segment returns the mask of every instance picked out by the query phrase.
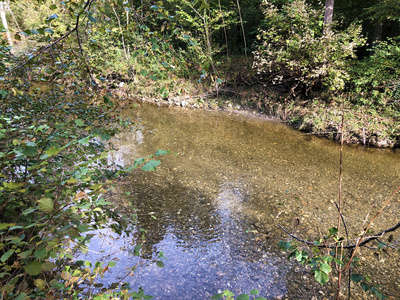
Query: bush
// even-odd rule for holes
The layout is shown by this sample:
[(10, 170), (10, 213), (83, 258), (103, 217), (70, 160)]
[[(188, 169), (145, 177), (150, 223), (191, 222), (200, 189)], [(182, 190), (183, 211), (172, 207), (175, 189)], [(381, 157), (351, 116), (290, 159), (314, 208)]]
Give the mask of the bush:
[(351, 90), (355, 104), (374, 106), (378, 106), (381, 111), (384, 107), (389, 108), (394, 106), (399, 108), (400, 96), (400, 36), (399, 38), (381, 42), (373, 47), (371, 56), (360, 61), (355, 61), (350, 69), (352, 81)]
[(347, 69), (347, 59), (355, 56), (356, 47), (363, 45), (365, 41), (361, 36), (361, 26), (352, 25), (344, 31), (338, 32), (331, 30), (323, 31), (323, 9), (316, 9), (307, 4), (302, 0), (295, 0), (284, 5), (279, 9), (268, 1), (264, 1), (262, 7), (265, 18), (265, 29), (261, 30), (258, 37), (260, 43), (254, 53), (255, 59), (253, 66), (259, 74), (263, 75), (268, 83), (283, 85), (288, 89), (292, 89), (292, 93), (299, 92), (307, 92), (313, 89), (326, 88), (331, 91), (341, 91), (345, 86), (345, 82), (350, 78)]

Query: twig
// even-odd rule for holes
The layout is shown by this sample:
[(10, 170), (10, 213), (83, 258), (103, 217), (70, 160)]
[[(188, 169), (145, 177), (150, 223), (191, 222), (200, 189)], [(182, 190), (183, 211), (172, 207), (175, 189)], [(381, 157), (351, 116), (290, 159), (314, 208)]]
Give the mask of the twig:
[(38, 57), (44, 52), (60, 42), (66, 38), (74, 32), (78, 32), (79, 20), (80, 16), (87, 8), (91, 3), (95, 1), (96, 0), (88, 0), (85, 4), (84, 8), (80, 11), (82, 12), (77, 15), (77, 21), (74, 28), (69, 31), (59, 38), (41, 49), (34, 55), (26, 61), (18, 66), (11, 70), (10, 73), (13, 73), (27, 64), (34, 60)]
[[(370, 242), (378, 239), (384, 235), (389, 232), (392, 232), (400, 228), (400, 222), (394, 226), (390, 228), (384, 230), (373, 236), (364, 237), (361, 237), (362, 242), (358, 241), (358, 243), (343, 246), (343, 249), (353, 249), (357, 247), (364, 246)], [(279, 224), (276, 225), (282, 229), (282, 230), (293, 238), (307, 245), (308, 245), (319, 248), (327, 248), (332, 249), (336, 248), (336, 242), (335, 245), (314, 245), (313, 242), (306, 240), (300, 238), (286, 230), (284, 227)]]
[[(343, 270), (347, 270), (351, 264), (353, 258), (355, 254), (355, 250), (360, 246), (364, 245), (367, 241), (368, 243), (368, 238), (363, 240), (365, 234), (375, 219), (391, 201), (398, 192), (400, 190), (400, 186), (399, 186), (389, 199), (388, 199), (377, 213), (376, 213), (363, 232), (362, 236), (360, 237), (358, 242), (352, 255), (349, 261)], [(372, 239), (377, 239), (379, 236), (391, 231), (393, 231), (400, 227), (400, 221), (398, 224), (393, 227), (383, 231), (374, 238)]]

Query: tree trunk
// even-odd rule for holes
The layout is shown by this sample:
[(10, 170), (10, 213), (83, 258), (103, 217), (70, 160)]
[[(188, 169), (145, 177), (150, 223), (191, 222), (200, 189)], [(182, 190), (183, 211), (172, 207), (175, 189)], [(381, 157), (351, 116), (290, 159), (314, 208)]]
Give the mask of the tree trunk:
[(6, 9), (8, 6), (9, 5), (5, 2), (0, 2), (0, 13), (4, 29), (5, 29), (7, 38), (10, 46), (13, 46), (13, 42), (9, 31), (6, 16)]
[(333, 18), (334, 4), (334, 0), (326, 0), (325, 10), (324, 19), (324, 26), (325, 28), (329, 28)]

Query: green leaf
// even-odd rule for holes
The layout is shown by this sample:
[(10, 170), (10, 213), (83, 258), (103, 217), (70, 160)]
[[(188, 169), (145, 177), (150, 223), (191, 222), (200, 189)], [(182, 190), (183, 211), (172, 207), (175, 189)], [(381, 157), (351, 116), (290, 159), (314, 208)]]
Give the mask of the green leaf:
[(23, 152), (26, 156), (32, 156), (36, 154), (36, 152), (37, 148), (35, 147), (27, 146), (29, 147), (24, 147)]
[(2, 89), (0, 89), (0, 99), (4, 99), (5, 97), (8, 93), (8, 92)]
[(281, 249), (285, 251), (288, 250), (292, 250), (292, 246), (290, 242), (286, 241), (287, 242), (280, 240), (282, 241), (279, 241), (278, 245), (280, 248)]
[(23, 300), (30, 299), (30, 297), (28, 297), (28, 295), (24, 292), (23, 292), (19, 294), (18, 297), (15, 298), (15, 300)]
[(50, 28), (45, 28), (44, 31), (51, 34), (54, 34), (54, 31)]
[(2, 261), (0, 262), (4, 262), (14, 253), (14, 249), (10, 249), (2, 255), (0, 259)]
[(106, 141), (110, 139), (112, 137), (108, 134), (102, 134), (101, 137), (102, 140)]
[(76, 125), (82, 127), (80, 126), (84, 126), (84, 122), (80, 119), (76, 119), (75, 122)]
[(233, 297), (234, 296), (234, 292), (233, 294), (232, 292), (228, 290), (224, 290), (223, 292), (225, 296), (228, 296)]
[(84, 137), (86, 138), (83, 138), (79, 140), (78, 141), (79, 144), (85, 145), (89, 143), (89, 137)]
[(40, 249), (36, 251), (35, 250), (34, 256), (35, 258), (40, 259), (45, 258), (47, 254), (47, 252), (46, 248), (41, 248), (43, 249)]
[(236, 300), (249, 300), (249, 296), (246, 294), (241, 294), (237, 296)]
[(358, 274), (351, 274), (350, 279), (354, 282), (359, 282), (363, 280), (364, 278), (362, 275)]
[(150, 75), (150, 77), (153, 81), (157, 81), (159, 79), (154, 75)]
[(155, 154), (155, 156), (161, 156), (169, 153), (167, 152), (169, 151), (161, 150), (163, 149), (158, 149)]
[(42, 270), (42, 263), (38, 261), (33, 261), (23, 266), (23, 267), (26, 273), (30, 275), (38, 275)]
[(164, 268), (164, 262), (162, 261), (156, 261), (156, 265), (161, 268)]
[(300, 251), (296, 251), (296, 252), (295, 256), (297, 261), (301, 262), (302, 260), (302, 253)]
[(60, 149), (56, 147), (50, 147), (49, 149), (44, 152), (50, 157), (59, 153)]
[(329, 278), (329, 277), (326, 273), (322, 272), (324, 271), (316, 270), (314, 276), (317, 282), (318, 282), (322, 285), (328, 282)]
[(112, 261), (111, 260), (108, 264), (109, 267), (114, 267), (116, 264), (116, 262)]
[(146, 160), (143, 158), (138, 158), (140, 159), (135, 159), (134, 162), (134, 168), (138, 167), (138, 166), (144, 162)]
[(48, 212), (52, 211), (54, 208), (54, 204), (52, 199), (48, 198), (43, 198), (39, 200), (38, 199), (38, 204), (39, 208), (43, 211)]
[(142, 168), (143, 171), (151, 171), (156, 170), (156, 167), (161, 163), (160, 161), (150, 160), (152, 161), (148, 161)]
[(256, 295), (260, 292), (256, 289), (253, 289), (250, 291), (250, 295)]
[(88, 18), (90, 22), (95, 23), (97, 23), (97, 19), (96, 18), (91, 15), (93, 14), (88, 14)]
[(268, 300), (266, 298), (262, 297), (257, 297), (253, 300)]
[(142, 246), (143, 245), (139, 244), (135, 246), (134, 249), (134, 254), (135, 256), (139, 256), (140, 255), (140, 251)]
[(211, 297), (210, 299), (220, 299), (224, 296), (223, 295), (221, 292), (220, 294), (216, 294)]
[(329, 234), (332, 236), (337, 235), (338, 231), (338, 228), (334, 227), (330, 227), (332, 228), (329, 228)]
[(148, 74), (149, 73), (145, 70), (141, 70), (140, 73), (142, 76), (146, 77)]
[(53, 4), (48, 7), (52, 10), (58, 9), (56, 8), (58, 7), (54, 4)]
[(56, 265), (54, 263), (50, 262), (44, 262), (42, 265), (41, 269), (43, 270), (41, 271), (50, 271), (54, 269), (55, 267), (56, 269)]
[(327, 264), (322, 263), (320, 267), (320, 270), (327, 274), (328, 274), (332, 271), (331, 267)]

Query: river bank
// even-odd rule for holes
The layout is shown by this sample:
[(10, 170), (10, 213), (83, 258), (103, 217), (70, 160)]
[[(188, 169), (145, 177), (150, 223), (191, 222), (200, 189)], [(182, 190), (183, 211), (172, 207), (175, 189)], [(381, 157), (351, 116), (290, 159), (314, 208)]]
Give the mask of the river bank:
[(134, 101), (155, 103), (165, 106), (177, 106), (195, 109), (235, 111), (235, 112), (255, 115), (280, 120), (307, 134), (331, 139), (339, 142), (341, 134), (340, 125), (344, 113), (344, 143), (383, 148), (398, 148), (400, 144), (400, 124), (394, 116), (388, 116), (373, 109), (333, 101), (328, 104), (317, 99), (307, 101), (293, 100), (282, 100), (282, 96), (272, 90), (267, 90), (261, 86), (254, 87), (235, 87), (214, 89), (196, 88), (188, 89), (189, 92), (174, 95), (162, 98), (144, 93), (138, 97), (127, 88), (118, 90), (114, 93), (123, 99), (122, 106), (134, 99)]

